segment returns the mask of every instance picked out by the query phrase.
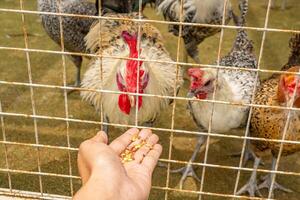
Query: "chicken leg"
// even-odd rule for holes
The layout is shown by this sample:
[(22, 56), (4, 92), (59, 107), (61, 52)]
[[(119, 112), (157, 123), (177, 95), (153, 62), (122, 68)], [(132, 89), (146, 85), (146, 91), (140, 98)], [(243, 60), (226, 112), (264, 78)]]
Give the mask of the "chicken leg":
[(285, 10), (286, 8), (286, 1), (288, 0), (282, 0), (281, 6), (281, 10)]
[(236, 194), (239, 195), (243, 194), (247, 192), (251, 197), (254, 197), (256, 193), (257, 194), (260, 196), (262, 196), (260, 192), (259, 193), (259, 188), (257, 184), (257, 169), (260, 163), (261, 159), (257, 157), (256, 156), (254, 163), (253, 170), (251, 176), (249, 180)]
[[(194, 63), (200, 64), (201, 62), (199, 56), (199, 51), (198, 47), (197, 42), (193, 40), (194, 41), (188, 42), (186, 40), (184, 36), (185, 46), (185, 47), (187, 54), (196, 62)], [(186, 61), (187, 63), (188, 61), (187, 57), (186, 59), (185, 57)]]
[[(74, 85), (71, 85), (71, 87), (80, 87), (81, 83), (81, 72), (82, 58), (81, 56), (77, 56), (71, 55), (71, 59), (75, 65), (77, 70), (76, 75), (76, 79)], [(69, 94), (77, 90), (72, 89), (74, 90), (69, 90), (68, 94), (69, 92)]]
[[(102, 131), (104, 131), (107, 135), (108, 137), (109, 128), (107, 124), (103, 124), (102, 127)], [(107, 116), (104, 116), (103, 122), (105, 123), (109, 123), (109, 120)]]
[(171, 170), (171, 173), (182, 173), (182, 176), (179, 185), (180, 189), (184, 188), (183, 187), (183, 184), (187, 177), (190, 176), (194, 178), (198, 181), (200, 182), (200, 179), (195, 172), (193, 167), (191, 163), (195, 161), (196, 157), (202, 146), (206, 141), (207, 140), (207, 136), (200, 136), (198, 139), (196, 146), (191, 158), (186, 166), (182, 168), (174, 170)]
[[(247, 140), (246, 143), (244, 155), (243, 162), (243, 166), (246, 166), (249, 160), (250, 161), (254, 161), (256, 157), (256, 156), (252, 150), (250, 148), (250, 141)], [(241, 152), (239, 153), (231, 154), (232, 157), (241, 157)], [(261, 163), (259, 164), (263, 166), (264, 164), (263, 162), (259, 162)]]
[[(266, 188), (270, 190), (271, 185), (272, 181), (272, 180), (275, 175), (274, 173), (271, 173), (269, 174), (263, 178), (264, 180), (264, 182), (259, 185), (258, 188), (259, 189), (261, 189)], [(273, 195), (273, 191), (274, 190), (279, 189), (277, 190), (281, 190), (288, 193), (293, 191), (289, 189), (282, 186), (275, 181), (277, 180), (274, 180), (274, 182), (273, 189), (271, 192), (271, 198), (273, 198), (274, 194)], [(274, 156), (272, 159), (272, 171), (275, 171), (276, 162), (276, 158)]]

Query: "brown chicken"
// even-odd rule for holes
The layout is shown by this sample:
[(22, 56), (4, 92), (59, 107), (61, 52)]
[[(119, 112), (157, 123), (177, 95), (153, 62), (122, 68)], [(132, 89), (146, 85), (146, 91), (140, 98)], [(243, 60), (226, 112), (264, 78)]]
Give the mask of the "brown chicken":
[[(255, 107), (251, 118), (250, 135), (253, 137), (271, 139), (294, 141), (300, 141), (300, 112), (295, 110), (289, 112), (287, 109), (271, 108), (263, 108)], [(255, 95), (255, 104), (261, 105), (287, 107), (291, 105), (295, 108), (300, 108), (300, 84), (299, 79), (300, 77), (294, 74), (283, 74), (281, 75), (274, 75), (262, 83)], [(249, 181), (237, 194), (241, 194), (247, 192), (252, 196), (256, 194), (260, 194), (259, 189), (266, 188), (271, 189), (270, 196), (272, 198), (274, 189), (278, 189), (287, 192), (291, 192), (291, 190), (285, 188), (274, 181), (273, 185), (271, 188), (272, 181), (275, 175), (274, 172), (264, 177), (264, 181), (259, 185), (257, 185), (256, 174), (256, 170), (260, 162), (262, 156), (267, 153), (271, 152), (273, 158), (272, 161), (272, 170), (276, 170), (276, 164), (280, 149), (281, 143), (279, 142), (252, 140), (251, 143), (254, 151), (257, 156), (254, 165), (254, 170)], [(295, 73), (300, 71), (300, 34), (293, 36), (289, 43), (292, 50), (292, 53), (287, 64), (282, 69), (286, 71)], [(300, 151), (300, 145), (298, 144), (284, 143), (283, 146), (281, 156), (286, 156), (294, 153)], [(286, 127), (288, 116), (289, 116), (288, 126)]]

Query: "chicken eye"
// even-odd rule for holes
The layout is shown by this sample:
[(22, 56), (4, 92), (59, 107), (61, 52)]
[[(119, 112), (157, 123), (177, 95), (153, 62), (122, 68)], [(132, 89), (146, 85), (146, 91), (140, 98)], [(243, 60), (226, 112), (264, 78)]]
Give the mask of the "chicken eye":
[(118, 80), (119, 80), (121, 84), (125, 85), (125, 82), (123, 76), (120, 74), (119, 73)]
[(210, 85), (211, 85), (212, 81), (211, 80), (207, 81), (204, 85), (206, 87)]

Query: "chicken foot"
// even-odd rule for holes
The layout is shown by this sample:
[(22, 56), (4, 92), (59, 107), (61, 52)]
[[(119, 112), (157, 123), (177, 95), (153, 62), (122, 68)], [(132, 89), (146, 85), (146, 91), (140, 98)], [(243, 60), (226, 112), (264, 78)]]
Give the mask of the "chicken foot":
[(253, 170), (251, 176), (249, 180), (236, 194), (239, 195), (246, 193), (247, 193), (252, 197), (256, 196), (254, 195), (256, 194), (260, 196), (260, 197), (262, 196), (259, 190), (259, 188), (257, 184), (257, 169), (260, 163), (261, 159), (256, 157), (254, 163)]
[[(270, 190), (271, 186), (272, 180), (275, 175), (276, 174), (272, 173), (270, 174), (266, 175), (268, 176), (263, 177), (264, 182), (259, 185), (258, 188), (259, 189), (261, 189), (266, 188)], [(273, 192), (275, 189), (283, 191), (287, 193), (293, 192), (293, 191), (277, 183), (275, 179), (274, 178), (274, 183), (273, 188), (271, 192), (271, 197), (272, 199), (274, 195)], [(276, 162), (276, 158), (273, 157), (272, 160), (272, 171), (275, 171)]]
[(198, 181), (201, 182), (200, 178), (199, 178), (195, 172), (193, 165), (192, 167), (192, 162), (194, 162), (203, 144), (206, 142), (207, 138), (206, 136), (200, 136), (198, 140), (194, 151), (191, 158), (188, 163), (185, 167), (174, 170), (171, 170), (171, 173), (181, 173), (182, 175), (181, 180), (180, 178), (179, 186), (181, 190), (183, 188), (183, 184), (187, 177), (190, 176), (194, 178)]

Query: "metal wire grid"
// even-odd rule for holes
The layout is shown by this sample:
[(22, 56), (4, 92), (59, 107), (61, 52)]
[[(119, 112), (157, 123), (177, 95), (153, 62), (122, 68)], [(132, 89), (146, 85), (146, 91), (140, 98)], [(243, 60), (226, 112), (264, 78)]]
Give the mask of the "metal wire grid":
[[(138, 96), (173, 99), (174, 101), (172, 108), (171, 129), (154, 127), (150, 128), (155, 131), (161, 131), (169, 133), (170, 137), (168, 159), (160, 159), (160, 161), (168, 163), (167, 172), (166, 187), (152, 186), (153, 189), (161, 190), (165, 191), (165, 199), (167, 200), (169, 191), (198, 194), (201, 200), (203, 195), (221, 197), (230, 197), (238, 199), (249, 199), (249, 197), (236, 195), (241, 171), (253, 171), (253, 168), (242, 167), (243, 155), (248, 140), (257, 140), (275, 142), (280, 142), (280, 149), (278, 158), (276, 164), (275, 171), (260, 169), (256, 170), (259, 172), (300, 176), (300, 173), (283, 171), (278, 170), (279, 161), (282, 153), (283, 144), (287, 143), (300, 145), (300, 141), (286, 141), (285, 137), (290, 118), (290, 111), (299, 111), (300, 109), (294, 108), (290, 105), (287, 107), (258, 105), (253, 103), (247, 104), (238, 104), (230, 102), (215, 100), (215, 90), (212, 100), (194, 100), (199, 101), (209, 102), (213, 104), (237, 105), (250, 107), (250, 111), (244, 136), (213, 133), (211, 130), (213, 111), (211, 114), (208, 132), (189, 131), (174, 129), (176, 101), (181, 100), (187, 101), (192, 99), (176, 96), (176, 86), (178, 82), (178, 76), (181, 66), (199, 66), (195, 64), (180, 62), (179, 56), (182, 47), (179, 36), (177, 42), (177, 51), (176, 62), (169, 62), (163, 61), (142, 59), (138, 57), (137, 59), (124, 57), (110, 56), (103, 56), (101, 46), (99, 55), (83, 53), (65, 52), (64, 43), (64, 39), (61, 16), (92, 18), (100, 20), (127, 20), (137, 22), (139, 35), (138, 45), (140, 48), (140, 38), (141, 24), (149, 22), (164, 24), (175, 24), (179, 25), (179, 35), (182, 35), (182, 25), (214, 27), (221, 28), (221, 34), (219, 43), (217, 65), (210, 65), (200, 64), (204, 67), (219, 69), (236, 69), (256, 72), (256, 82), (258, 79), (258, 72), (279, 73), (296, 74), (272, 70), (261, 69), (261, 61), (267, 32), (277, 32), (300, 33), (300, 31), (281, 29), (268, 28), (269, 16), (272, 0), (268, 0), (268, 4), (264, 26), (263, 28), (255, 27), (242, 27), (245, 29), (263, 32), (263, 36), (259, 53), (257, 69), (241, 69), (237, 67), (219, 66), (224, 34), (224, 29), (237, 29), (241, 27), (225, 25), (225, 18), (223, 18), (222, 25), (200, 24), (183, 22), (183, 1), (181, 1), (180, 11), (180, 22), (171, 22), (155, 20), (142, 19), (141, 0), (139, 2), (140, 7), (139, 14), (139, 19), (129, 19), (101, 16), (90, 16), (61, 13), (59, 8), (59, 13), (43, 12), (24, 10), (24, 1), (20, 0), (20, 9), (8, 9), (0, 8), (0, 12), (20, 13), (22, 17), (22, 24), (25, 48), (10, 47), (0, 46), (0, 50), (11, 50), (24, 52), (26, 56), (29, 83), (6, 81), (0, 80), (1, 85), (25, 86), (30, 88), (32, 112), (32, 114), (12, 113), (3, 111), (0, 100), (0, 117), (3, 139), (0, 144), (4, 145), (6, 168), (0, 168), (0, 172), (7, 173), (8, 177), (9, 189), (0, 188), (0, 193), (9, 196), (23, 196), (44, 199), (70, 199), (71, 197), (47, 194), (43, 192), (42, 176), (69, 178), (70, 184), (70, 196), (73, 196), (73, 179), (80, 179), (80, 177), (72, 174), (71, 158), (70, 153), (79, 150), (70, 146), (69, 126), (70, 122), (113, 126), (131, 128), (129, 127), (146, 128), (138, 124), (138, 109), (136, 109), (136, 114), (135, 125), (117, 124), (104, 122), (103, 114), (100, 121), (85, 120), (69, 118), (67, 90), (75, 89), (80, 91), (85, 90), (103, 93), (124, 94), (128, 94)], [(65, 56), (74, 55), (103, 58), (110, 58), (154, 62), (176, 64), (176, 69), (177, 79), (174, 83), (174, 96), (165, 96), (149, 94), (143, 94), (113, 91), (105, 90), (101, 88), (97, 90), (68, 87), (66, 84), (66, 65)], [(28, 48), (28, 35), (25, 23), (25, 14), (33, 14), (54, 15), (59, 16), (60, 22), (61, 51), (57, 51)], [(282, 139), (279, 140), (275, 139), (253, 138), (248, 136), (249, 131), (250, 119), (253, 107), (283, 109), (289, 111)], [(32, 75), (30, 57), (30, 52), (36, 52), (58, 54), (62, 56), (63, 76), (63, 86), (54, 85), (38, 84), (32, 82)], [(207, 163), (208, 151), (210, 144), (209, 139), (212, 137), (239, 139), (243, 141), (242, 155), (238, 167), (212, 164)], [(203, 163), (199, 163), (176, 160), (172, 160), (173, 135), (179, 133), (194, 135), (204, 135), (208, 136)], [(36, 113), (33, 88), (61, 89), (64, 93), (65, 117), (61, 117), (38, 115)], [(169, 186), (170, 178), (170, 163), (186, 164), (190, 164), (203, 167), (202, 172), (200, 191), (187, 190), (172, 188)], [(234, 189), (233, 194), (212, 193), (203, 191), (206, 167), (236, 170), (237, 176)], [(6, 140), (4, 117), (9, 117), (29, 118), (33, 119), (34, 125), (35, 143), (10, 142)], [(62, 121), (66, 123), (67, 147), (39, 144), (39, 137), (37, 119), (47, 119), (51, 120)], [(8, 158), (7, 145), (34, 147), (37, 153), (38, 172), (31, 171), (10, 169)], [(69, 171), (68, 175), (64, 174), (46, 173), (41, 171), (40, 160), (40, 148), (64, 150), (68, 152)], [(31, 192), (14, 190), (11, 183), (11, 173), (35, 175), (39, 177), (40, 193), (35, 193)], [(226, 5), (229, 0), (224, 0), (223, 17), (226, 13)], [(275, 177), (273, 177), (271, 187), (274, 186)], [(271, 199), (271, 194), (270, 192), (267, 199)], [(101, 35), (99, 31), (99, 38), (101, 42)], [(102, 72), (102, 66), (100, 65), (100, 72)], [(255, 87), (253, 91), (253, 95), (257, 88)], [(61, 0), (58, 0), (58, 5), (60, 5)], [(250, 199), (262, 199), (254, 197)], [(102, 77), (102, 73), (98, 76)]]

